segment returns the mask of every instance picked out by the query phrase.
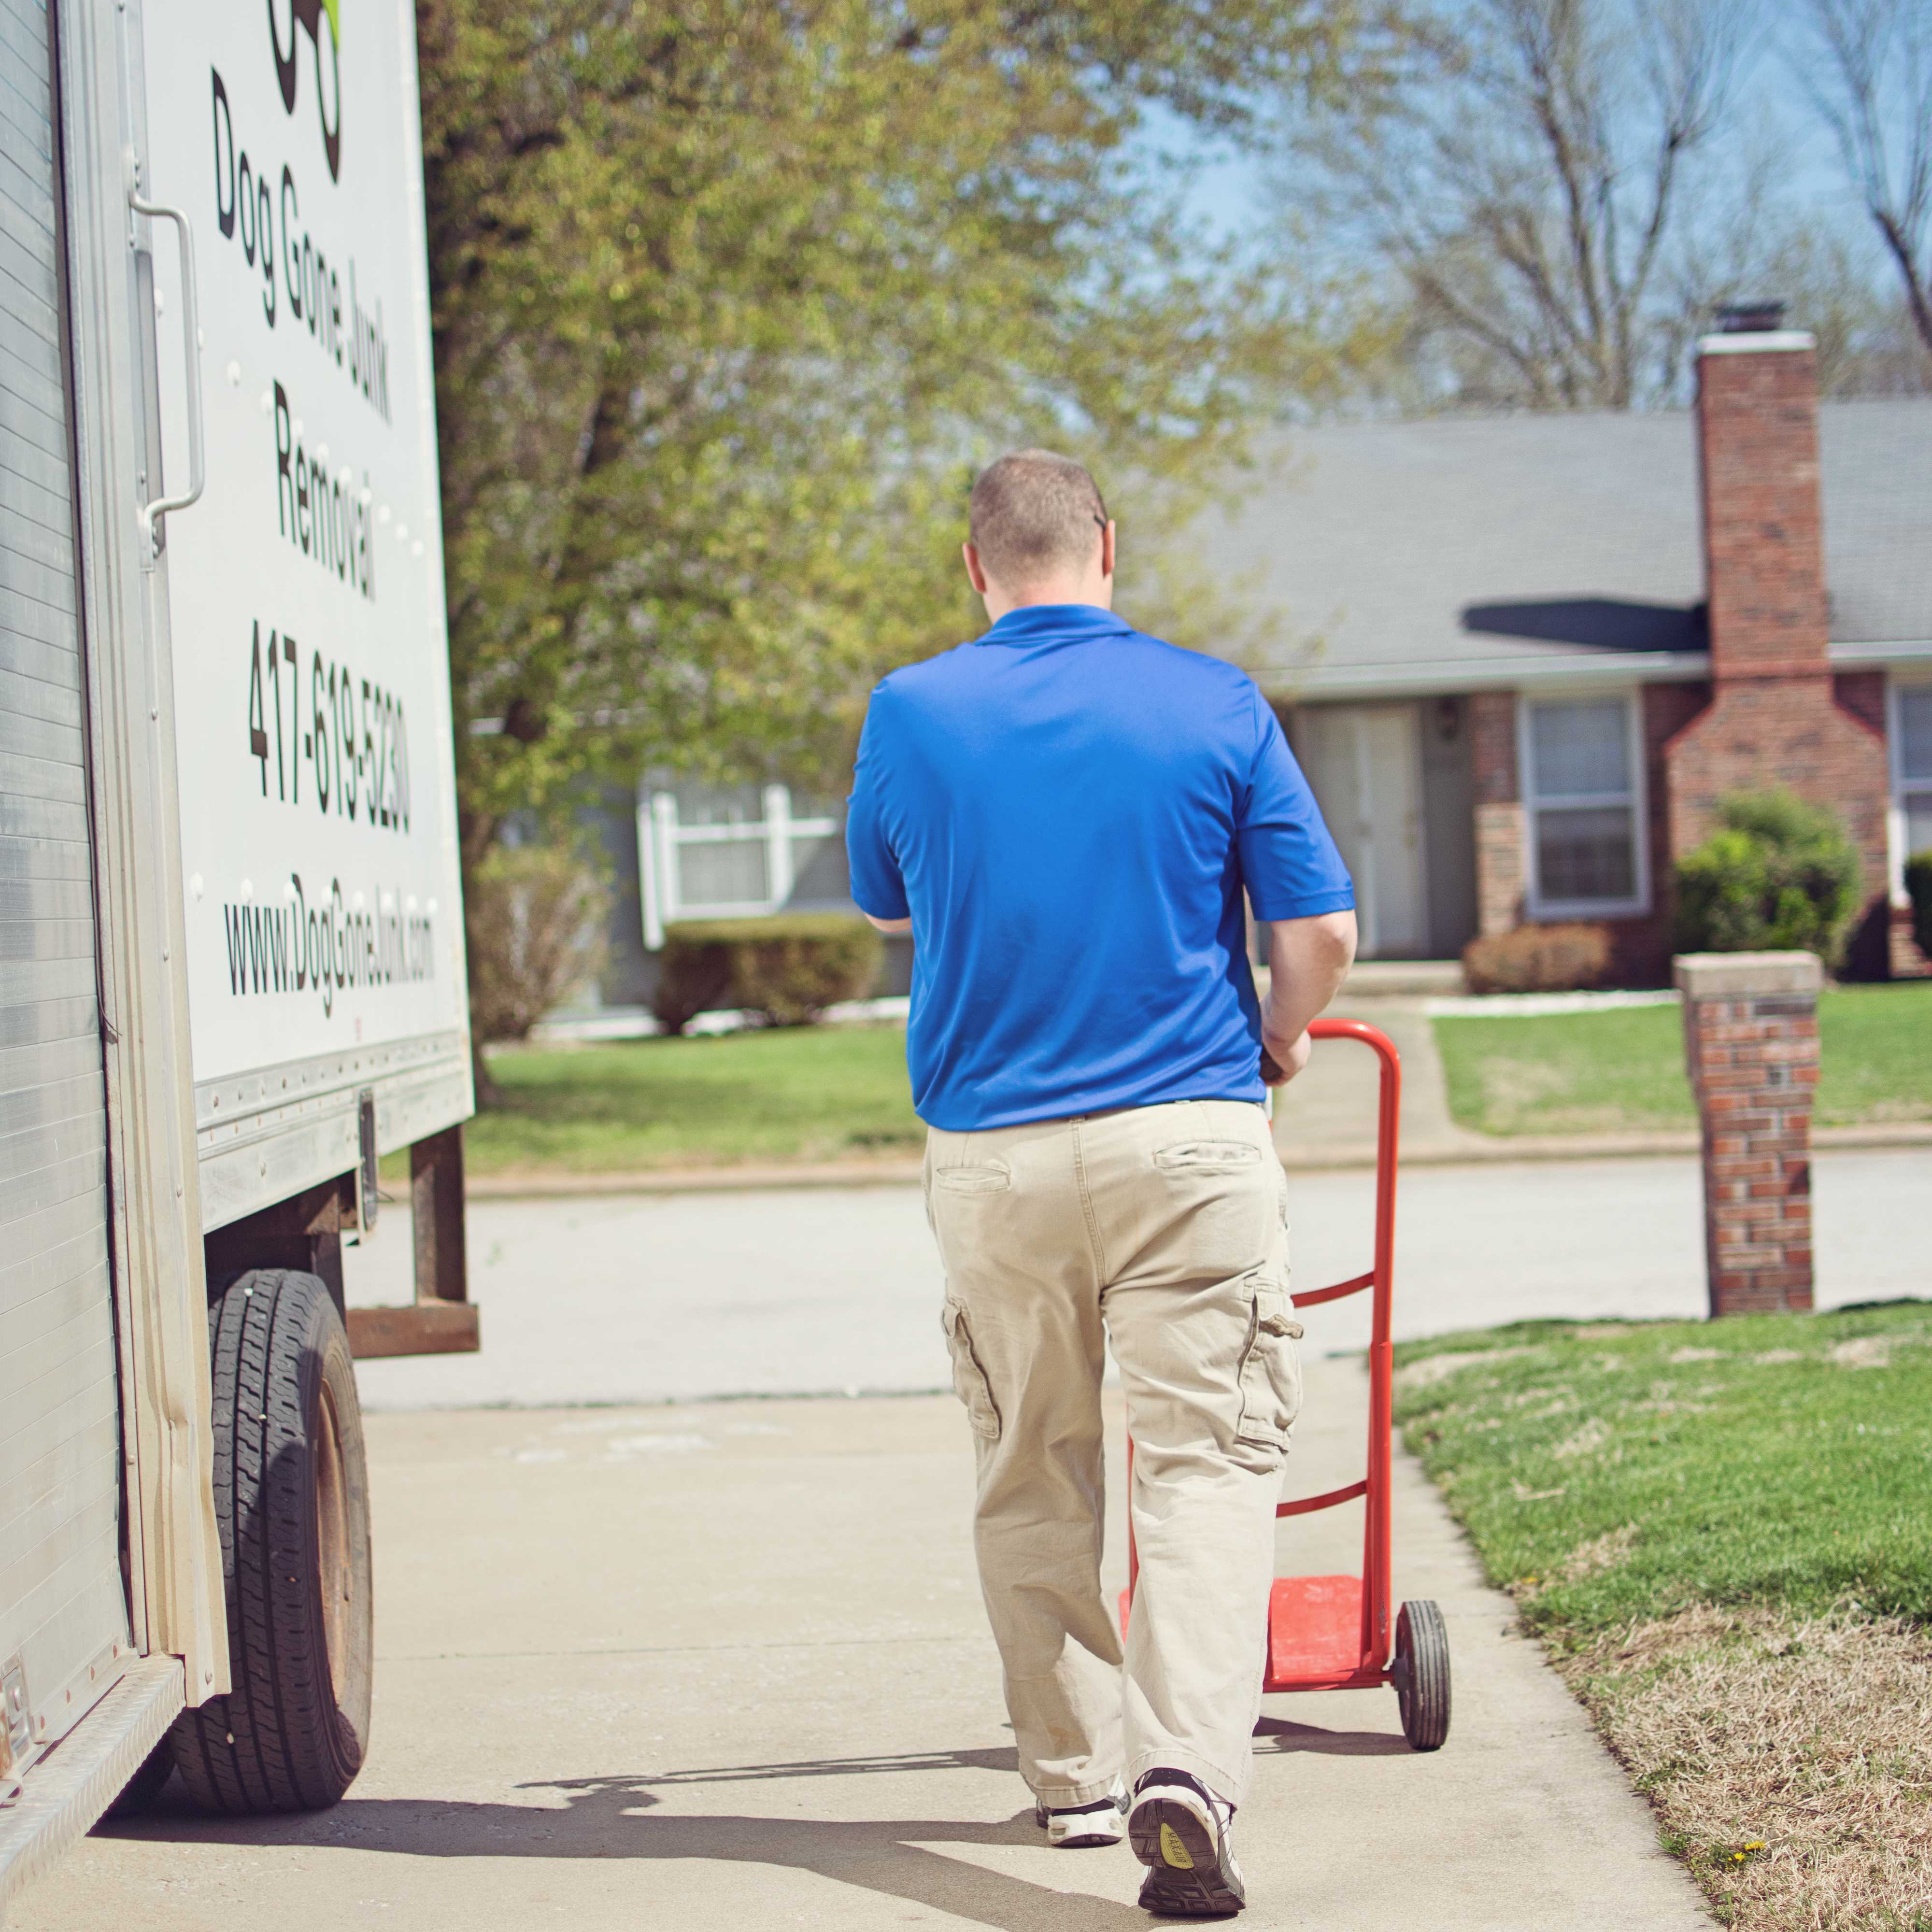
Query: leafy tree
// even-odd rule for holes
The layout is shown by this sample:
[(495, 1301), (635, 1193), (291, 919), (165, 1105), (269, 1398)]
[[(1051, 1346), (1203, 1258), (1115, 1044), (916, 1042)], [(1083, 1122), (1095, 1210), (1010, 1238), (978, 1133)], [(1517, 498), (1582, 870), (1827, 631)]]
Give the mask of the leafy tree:
[[(1143, 559), (1240, 457), (1247, 428), (1282, 391), (1331, 382), (1340, 364), (1255, 272), (1186, 243), (1171, 177), (1136, 131), (1151, 106), (1241, 140), (1258, 91), (1341, 88), (1380, 56), (1352, 0), (788, 0), (421, 1), (418, 21), (462, 850), (472, 875), (512, 813), (555, 810), (583, 776), (664, 764), (722, 777), (776, 770), (808, 781), (842, 761), (877, 672), (975, 628), (956, 559), (965, 492), (975, 464), (1023, 439), (1084, 453), (1116, 486), (1126, 556)], [(1180, 614), (1204, 640), (1222, 610), (1193, 596)]]
[(1814, 951), (1829, 965), (1836, 964), (1859, 897), (1862, 870), (1858, 855), (1835, 814), (1780, 788), (1726, 798), (1719, 807), (1720, 830), (1678, 861), (1676, 872), (1676, 920), (1680, 950), (1726, 952), (1790, 949)]

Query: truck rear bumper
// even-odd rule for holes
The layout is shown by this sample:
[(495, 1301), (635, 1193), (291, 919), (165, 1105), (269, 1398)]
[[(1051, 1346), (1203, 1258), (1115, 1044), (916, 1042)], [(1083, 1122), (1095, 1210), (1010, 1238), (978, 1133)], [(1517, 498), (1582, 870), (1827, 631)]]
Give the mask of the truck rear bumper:
[(136, 1659), (122, 1677), (61, 1742), (26, 1769), (18, 1798), (0, 1808), (0, 1918), (16, 1894), (46, 1870), (71, 1843), (88, 1831), (113, 1802), (184, 1706), (184, 1679), (180, 1658), (164, 1655)]

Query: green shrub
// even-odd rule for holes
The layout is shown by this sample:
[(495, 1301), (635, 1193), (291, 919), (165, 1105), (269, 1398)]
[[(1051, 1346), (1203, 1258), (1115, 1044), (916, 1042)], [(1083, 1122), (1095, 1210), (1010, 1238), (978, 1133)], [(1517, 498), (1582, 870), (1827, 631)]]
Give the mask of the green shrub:
[(1472, 992), (1561, 992), (1593, 988), (1601, 985), (1609, 973), (1612, 950), (1609, 932), (1600, 925), (1571, 923), (1527, 926), (1471, 941), (1462, 953), (1466, 980)]
[(482, 1042), (524, 1039), (537, 1020), (601, 973), (606, 958), (609, 894), (596, 872), (570, 851), (545, 846), (497, 847), (486, 856), (466, 884), (464, 906), (472, 1027)]
[(1904, 866), (1904, 883), (1912, 906), (1913, 937), (1921, 951), (1932, 958), (1932, 849), (1912, 854)]
[(1859, 896), (1862, 869), (1858, 855), (1834, 813), (1780, 789), (1726, 798), (1719, 805), (1720, 830), (1678, 862), (1676, 870), (1676, 940), (1679, 951), (1708, 952), (1800, 949), (1815, 952), (1830, 966), (1837, 964)]
[(679, 922), (666, 926), (654, 1011), (667, 1031), (680, 1034), (700, 1012), (731, 1006), (749, 1012), (765, 1025), (790, 1026), (814, 1023), (832, 1004), (866, 996), (876, 978), (883, 948), (878, 932), (863, 920), (837, 914), (796, 914), (746, 920)]

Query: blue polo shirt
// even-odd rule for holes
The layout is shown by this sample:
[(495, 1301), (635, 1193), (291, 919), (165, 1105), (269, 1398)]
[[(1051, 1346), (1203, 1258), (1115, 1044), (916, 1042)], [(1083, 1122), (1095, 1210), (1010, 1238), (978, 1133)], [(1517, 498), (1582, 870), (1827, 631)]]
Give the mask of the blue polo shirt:
[(1244, 944), (1244, 886), (1260, 920), (1282, 920), (1352, 908), (1352, 882), (1276, 720), (1250, 679), (1233, 665), (1143, 636), (1109, 611), (1060, 604), (1011, 612), (977, 640), (888, 675), (872, 693), (846, 825), (853, 897), (866, 913), (912, 920), (914, 959), (908, 1054), (915, 1107), (928, 1125), (963, 1132), (1187, 1099), (1261, 1100), (1258, 1008)]

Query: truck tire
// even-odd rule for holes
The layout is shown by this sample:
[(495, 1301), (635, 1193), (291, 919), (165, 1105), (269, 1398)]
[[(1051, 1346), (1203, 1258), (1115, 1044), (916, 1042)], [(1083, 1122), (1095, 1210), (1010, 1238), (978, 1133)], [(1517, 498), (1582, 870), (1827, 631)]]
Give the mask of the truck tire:
[(334, 1804), (358, 1774), (366, 1750), (370, 1714), (372, 1603), (367, 1475), (359, 1406), (346, 1333), (324, 1282), (307, 1272), (262, 1269), (241, 1274), (209, 1306), (215, 1497), (224, 1562), (232, 1690), (178, 1718), (172, 1732), (176, 1762), (190, 1796), (203, 1808), (232, 1814), (310, 1810)]

